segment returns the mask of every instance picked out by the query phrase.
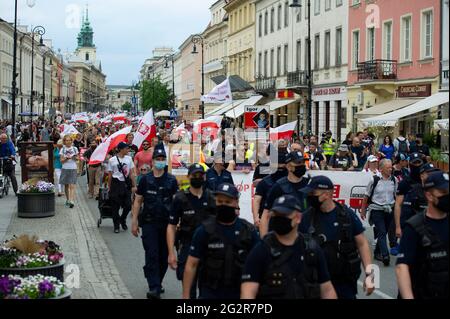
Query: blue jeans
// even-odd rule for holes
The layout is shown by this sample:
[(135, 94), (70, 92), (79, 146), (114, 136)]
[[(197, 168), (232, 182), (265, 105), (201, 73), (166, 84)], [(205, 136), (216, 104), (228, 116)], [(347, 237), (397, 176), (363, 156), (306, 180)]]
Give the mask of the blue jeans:
[(393, 219), (393, 214), (382, 211), (372, 210), (371, 213), (371, 219), (377, 231), (377, 244), (376, 251), (383, 257), (389, 257), (389, 250), (387, 242), (387, 234)]
[(161, 285), (168, 268), (168, 251), (166, 239), (166, 234), (167, 224), (144, 224), (142, 227), (142, 240), (145, 253), (145, 266), (143, 267), (145, 276), (147, 280), (150, 291), (160, 293), (161, 291)]

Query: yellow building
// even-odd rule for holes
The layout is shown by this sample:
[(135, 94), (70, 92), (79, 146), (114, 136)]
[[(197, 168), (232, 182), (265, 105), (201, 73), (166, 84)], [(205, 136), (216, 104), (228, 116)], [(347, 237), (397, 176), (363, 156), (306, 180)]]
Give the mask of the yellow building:
[(254, 51), (255, 45), (255, 5), (253, 0), (230, 0), (224, 8), (228, 15), (228, 39), (227, 44), (228, 66), (227, 70), (228, 75), (238, 75), (247, 82), (251, 83), (255, 82), (254, 75), (255, 55)]

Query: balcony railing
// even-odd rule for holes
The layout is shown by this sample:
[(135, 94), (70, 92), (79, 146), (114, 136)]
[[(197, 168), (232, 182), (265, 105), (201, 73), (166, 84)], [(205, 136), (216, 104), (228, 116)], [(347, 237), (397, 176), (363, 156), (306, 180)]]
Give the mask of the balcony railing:
[(397, 79), (397, 60), (382, 60), (379, 59), (358, 63), (358, 81), (371, 80), (392, 80)]
[(307, 86), (307, 73), (304, 71), (297, 71), (293, 72), (288, 72), (287, 79), (287, 87), (294, 87)]
[(270, 91), (275, 91), (276, 89), (276, 79), (275, 77), (271, 77), (257, 76), (256, 79), (256, 83), (255, 87), (257, 91), (265, 92)]

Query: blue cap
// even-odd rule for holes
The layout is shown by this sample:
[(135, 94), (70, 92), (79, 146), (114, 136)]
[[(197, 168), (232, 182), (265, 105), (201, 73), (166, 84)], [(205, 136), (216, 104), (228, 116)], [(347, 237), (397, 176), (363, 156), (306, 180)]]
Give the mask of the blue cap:
[(297, 199), (294, 196), (290, 195), (285, 195), (280, 197), (275, 200), (271, 210), (277, 213), (282, 214), (289, 215), (295, 211), (297, 211), (301, 212), (301, 208), (298, 203)]
[(204, 173), (206, 173), (204, 167), (197, 163), (191, 165), (188, 170), (188, 175), (192, 175), (199, 172)]
[(285, 162), (286, 164), (290, 162), (294, 162), (295, 164), (299, 164), (303, 162), (304, 162), (304, 158), (302, 153), (301, 152), (297, 152), (293, 151), (293, 152), (288, 153), (285, 158)]
[(426, 163), (422, 165), (420, 169), (420, 174), (424, 173), (428, 173), (440, 171), (439, 169), (435, 167), (432, 163)]
[(215, 192), (215, 195), (221, 194), (232, 198), (235, 199), (239, 199), (239, 192), (235, 186), (231, 184), (227, 183), (222, 183), (224, 184), (220, 184)]
[(167, 158), (167, 156), (164, 149), (158, 148), (156, 148), (153, 153), (153, 154), (152, 158), (155, 159), (159, 157), (162, 157)]
[(441, 171), (435, 171), (437, 172), (432, 172), (427, 178), (424, 184), (423, 188), (426, 190), (435, 188), (436, 189), (440, 189), (445, 190), (449, 189), (449, 175)]
[(120, 142), (117, 147), (117, 148), (119, 151), (124, 149), (126, 148), (130, 148), (130, 147), (127, 143), (123, 142)]
[(413, 164), (415, 163), (419, 163), (419, 162), (423, 164), (423, 161), (422, 157), (419, 153), (415, 152), (416, 153), (411, 153), (409, 157), (409, 162)]
[(313, 176), (307, 186), (300, 190), (302, 192), (307, 194), (310, 193), (315, 190), (334, 190), (334, 185), (333, 183), (328, 177), (324, 176), (315, 176), (314, 178)]

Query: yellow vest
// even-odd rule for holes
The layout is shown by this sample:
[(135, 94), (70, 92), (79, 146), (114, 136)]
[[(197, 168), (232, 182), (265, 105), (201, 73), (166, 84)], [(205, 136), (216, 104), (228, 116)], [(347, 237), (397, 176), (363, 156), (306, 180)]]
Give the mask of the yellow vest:
[(331, 137), (330, 140), (326, 143), (323, 144), (322, 148), (326, 156), (330, 156), (334, 155), (335, 151), (334, 153), (333, 140)]

